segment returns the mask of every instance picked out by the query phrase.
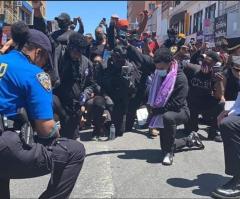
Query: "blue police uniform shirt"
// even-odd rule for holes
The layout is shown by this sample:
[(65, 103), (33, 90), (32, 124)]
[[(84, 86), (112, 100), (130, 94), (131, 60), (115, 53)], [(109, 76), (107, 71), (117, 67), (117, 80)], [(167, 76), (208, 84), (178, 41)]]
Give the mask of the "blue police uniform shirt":
[(0, 114), (6, 115), (7, 117), (12, 118), (16, 116), (18, 108), (24, 107), (26, 110), (30, 119), (37, 120), (47, 120), (53, 118), (52, 99), (51, 83), (48, 75), (39, 67), (31, 63), (26, 56), (25, 56), (20, 52), (15, 50), (11, 50), (8, 54), (0, 56)]

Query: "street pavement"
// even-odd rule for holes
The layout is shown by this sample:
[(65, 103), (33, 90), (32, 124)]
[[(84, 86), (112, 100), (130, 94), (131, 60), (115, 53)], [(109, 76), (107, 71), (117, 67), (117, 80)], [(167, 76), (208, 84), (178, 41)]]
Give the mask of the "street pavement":
[[(87, 154), (82, 170), (70, 198), (210, 198), (210, 193), (218, 186), (226, 182), (230, 178), (224, 174), (224, 156), (222, 143), (204, 140), (205, 150), (197, 150), (180, 152), (175, 154), (173, 166), (163, 166), (161, 163), (162, 157), (160, 149), (159, 137), (156, 139), (150, 139), (146, 130), (139, 130), (133, 132), (125, 133), (123, 137), (118, 138), (112, 141), (102, 142), (89, 141), (90, 135), (89, 131), (81, 132), (81, 141), (85, 146)], [(41, 177), (21, 180), (11, 180), (11, 198), (37, 198), (46, 188), (50, 175)], [(201, 137), (206, 139), (207, 135), (204, 130), (200, 130)]]

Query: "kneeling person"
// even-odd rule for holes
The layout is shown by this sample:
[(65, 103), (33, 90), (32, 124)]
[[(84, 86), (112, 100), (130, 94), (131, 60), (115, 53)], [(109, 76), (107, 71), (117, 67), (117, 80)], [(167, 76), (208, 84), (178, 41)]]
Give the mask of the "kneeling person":
[(0, 81), (0, 116), (16, 122), (17, 112), (18, 108), (25, 108), (30, 119), (38, 135), (38, 143), (34, 143), (26, 149), (25, 145), (17, 132), (20, 129), (4, 127), (0, 129), (0, 194), (1, 198), (10, 198), (9, 183), (10, 179), (17, 179), (35, 177), (45, 175), (51, 173), (51, 179), (45, 192), (39, 198), (68, 198), (75, 184), (83, 163), (85, 155), (85, 151), (84, 147), (81, 143), (71, 140), (59, 138), (58, 127), (53, 119), (51, 82), (49, 76), (41, 70), (49, 62), (52, 67), (52, 50), (49, 39), (42, 33), (36, 30), (29, 30), (28, 39), (21, 52), (13, 50), (7, 54), (0, 57), (0, 66), (1, 70)]
[(156, 67), (149, 95), (148, 103), (152, 108), (152, 112), (153, 116), (148, 127), (153, 128), (162, 128), (160, 134), (160, 139), (161, 147), (163, 151), (165, 156), (162, 164), (171, 165), (173, 161), (174, 143), (177, 129), (177, 125), (183, 124), (187, 122), (189, 118), (189, 110), (187, 106), (186, 100), (188, 93), (188, 83), (187, 79), (185, 75), (178, 65), (177, 61), (173, 59), (170, 50), (166, 48), (161, 48), (156, 51), (154, 56), (154, 60)]

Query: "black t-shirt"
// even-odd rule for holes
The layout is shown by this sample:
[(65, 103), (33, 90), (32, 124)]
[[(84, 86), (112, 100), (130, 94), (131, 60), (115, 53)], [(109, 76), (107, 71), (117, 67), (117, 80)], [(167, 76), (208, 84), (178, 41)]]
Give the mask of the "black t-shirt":
[(226, 86), (224, 95), (225, 99), (225, 100), (230, 101), (235, 101), (237, 97), (238, 93), (240, 90), (240, 80), (235, 77), (234, 76), (231, 70), (232, 69), (226, 69), (223, 73), (223, 74), (226, 78)]
[(220, 101), (213, 96), (214, 84), (214, 78), (213, 78), (211, 73), (207, 74), (202, 73), (201, 68), (196, 65), (196, 66), (190, 68), (190, 67), (184, 69), (184, 71), (188, 79), (189, 85), (188, 104), (193, 106), (197, 108), (203, 109), (207, 109), (213, 106)]

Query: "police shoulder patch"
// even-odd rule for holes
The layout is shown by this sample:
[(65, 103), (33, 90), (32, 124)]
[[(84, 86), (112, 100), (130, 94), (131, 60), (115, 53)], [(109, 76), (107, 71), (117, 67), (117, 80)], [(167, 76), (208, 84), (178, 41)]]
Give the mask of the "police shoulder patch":
[(8, 64), (4, 63), (1, 63), (0, 66), (0, 78), (2, 78), (5, 74), (7, 70)]
[(37, 78), (41, 85), (49, 92), (52, 90), (51, 81), (50, 77), (47, 73), (43, 72), (37, 74)]

